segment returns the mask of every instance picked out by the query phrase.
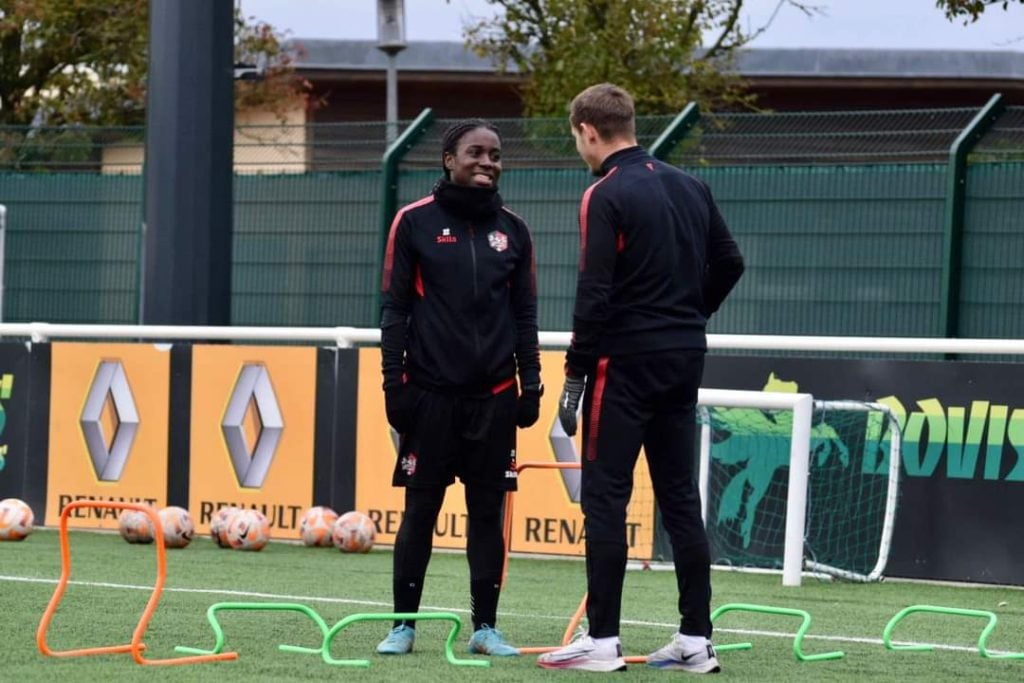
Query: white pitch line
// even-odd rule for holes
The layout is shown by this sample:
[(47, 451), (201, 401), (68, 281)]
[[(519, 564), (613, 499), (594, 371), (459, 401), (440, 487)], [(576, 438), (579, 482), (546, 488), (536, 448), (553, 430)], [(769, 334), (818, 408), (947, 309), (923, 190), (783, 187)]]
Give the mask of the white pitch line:
[[(223, 595), (238, 597), (254, 597), (279, 600), (320, 602), (390, 608), (393, 604), (384, 602), (315, 596), (280, 594), (225, 589), (164, 587), (164, 592)], [(850, 636), (840, 636), (805, 634), (804, 639), (874, 645), (884, 645), (882, 639)], [(145, 591), (153, 591), (153, 586), (72, 580), (67, 584), (87, 587)], [(716, 632), (744, 635), (792, 639), (795, 633), (741, 629), (715, 628)], [(57, 584), (59, 580), (36, 577), (24, 577), (0, 574), (0, 581), (48, 584)], [(623, 625), (664, 628), (676, 628), (677, 622), (664, 623), (625, 619), (620, 619)], [(565, 616), (529, 614), (501, 611), (501, 616), (565, 621)], [(958, 652), (978, 653), (978, 647), (937, 644), (931, 644), (934, 649)], [(450, 607), (423, 605), (424, 610), (448, 611), (468, 614), (470, 610)], [(891, 641), (896, 645), (913, 645), (926, 644), (908, 641)], [(1006, 651), (988, 649), (991, 655), (1010, 654)]]

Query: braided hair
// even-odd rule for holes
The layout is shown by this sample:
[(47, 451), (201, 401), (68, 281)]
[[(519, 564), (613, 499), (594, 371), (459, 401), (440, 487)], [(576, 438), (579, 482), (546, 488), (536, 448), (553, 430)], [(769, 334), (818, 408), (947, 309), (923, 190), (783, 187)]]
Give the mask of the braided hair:
[(450, 125), (445, 131), (442, 138), (442, 151), (441, 158), (443, 171), (445, 178), (450, 180), (450, 170), (444, 165), (444, 154), (455, 155), (459, 141), (467, 133), (478, 128), (484, 128), (492, 132), (501, 139), (500, 132), (495, 125), (486, 120), (478, 118), (472, 118), (458, 121)]

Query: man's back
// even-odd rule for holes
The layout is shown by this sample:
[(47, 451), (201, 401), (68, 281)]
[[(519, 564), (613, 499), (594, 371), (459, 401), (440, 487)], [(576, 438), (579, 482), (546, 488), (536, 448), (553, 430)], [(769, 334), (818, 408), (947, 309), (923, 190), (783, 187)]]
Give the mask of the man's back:
[(705, 185), (697, 179), (650, 156), (640, 147), (630, 147), (610, 155), (602, 167), (605, 176), (588, 190), (581, 205), (581, 271), (577, 295), (576, 322), (586, 328), (602, 328), (594, 338), (598, 356), (682, 348), (704, 349), (706, 317), (716, 308), (742, 272), (742, 258)]

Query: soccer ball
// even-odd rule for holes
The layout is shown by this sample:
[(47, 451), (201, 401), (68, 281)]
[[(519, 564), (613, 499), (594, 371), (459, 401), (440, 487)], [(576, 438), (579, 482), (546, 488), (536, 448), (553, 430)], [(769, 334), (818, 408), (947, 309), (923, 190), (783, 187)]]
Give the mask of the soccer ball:
[(194, 523), (189, 513), (186, 509), (176, 506), (168, 506), (158, 512), (161, 523), (165, 547), (172, 548), (184, 548), (189, 544), (194, 534)]
[(333, 544), (342, 552), (351, 553), (366, 553), (372, 548), (375, 537), (375, 526), (368, 516), (361, 512), (351, 511), (340, 516), (334, 525), (332, 535)]
[(34, 515), (30, 507), (22, 500), (15, 498), (8, 498), (0, 501), (0, 541), (8, 540), (13, 541), (22, 540), (31, 533), (33, 529)]
[(269, 522), (263, 513), (254, 509), (243, 509), (232, 516), (226, 532), (226, 539), (230, 547), (237, 550), (258, 551), (265, 547), (269, 539)]
[(217, 546), (225, 548), (229, 547), (226, 534), (228, 527), (233, 516), (242, 509), (232, 506), (220, 507), (212, 516), (209, 528), (211, 539), (215, 542)]
[(154, 542), (154, 525), (150, 518), (147, 514), (137, 510), (127, 509), (121, 512), (118, 518), (118, 526), (121, 536), (129, 543), (147, 544)]
[(332, 545), (332, 536), (333, 528), (338, 518), (338, 514), (329, 507), (321, 506), (316, 506), (308, 509), (302, 516), (300, 524), (300, 535), (304, 545), (312, 547), (316, 546), (323, 547), (328, 547)]

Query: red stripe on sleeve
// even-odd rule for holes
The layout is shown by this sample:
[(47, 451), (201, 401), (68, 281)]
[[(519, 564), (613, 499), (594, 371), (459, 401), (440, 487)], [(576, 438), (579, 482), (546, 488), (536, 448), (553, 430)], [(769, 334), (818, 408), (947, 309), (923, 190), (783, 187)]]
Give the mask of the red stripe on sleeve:
[(610, 169), (606, 175), (598, 181), (593, 184), (585, 191), (581, 201), (579, 216), (580, 230), (580, 253), (579, 270), (582, 272), (585, 268), (585, 258), (587, 245), (589, 205), (591, 196), (595, 188), (616, 172), (617, 166)]
[(433, 195), (429, 195), (400, 209), (395, 216), (390, 227), (386, 247), (383, 269), (382, 282), (382, 291), (389, 291), (394, 257), (394, 243), (400, 221), (404, 214), (411, 209), (428, 204), (434, 201)]

